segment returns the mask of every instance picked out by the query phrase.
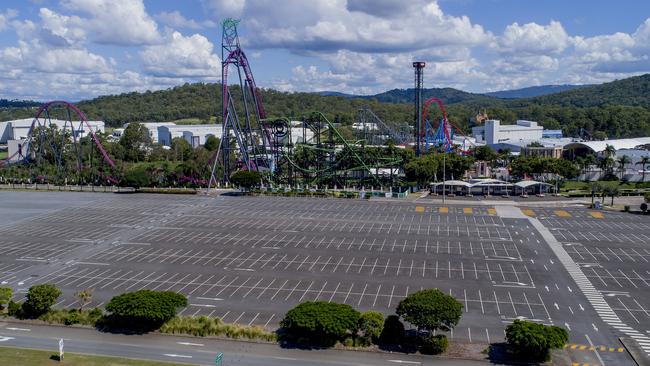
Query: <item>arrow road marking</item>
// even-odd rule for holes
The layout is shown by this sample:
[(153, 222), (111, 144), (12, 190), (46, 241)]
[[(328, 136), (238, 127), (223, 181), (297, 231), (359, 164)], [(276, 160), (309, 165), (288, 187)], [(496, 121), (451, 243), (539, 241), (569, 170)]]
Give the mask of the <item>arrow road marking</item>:
[(557, 303), (554, 303), (554, 307), (558, 310), (559, 310), (559, 307)]
[(15, 338), (12, 337), (0, 336), (0, 342), (4, 342), (15, 339)]
[(8, 328), (4, 328), (8, 330), (21, 331), (25, 331), (27, 332), (32, 330), (25, 328), (24, 328), (6, 327)]
[(421, 364), (421, 362), (412, 361), (398, 360), (387, 360), (388, 362), (392, 362), (402, 364)]
[(598, 331), (598, 329), (594, 323), (592, 323), (592, 326), (595, 331)]
[(205, 345), (203, 344), (198, 343), (182, 342), (177, 342), (177, 344), (191, 346), (201, 346), (201, 347)]
[(186, 355), (170, 354), (163, 354), (163, 356), (179, 358), (192, 358), (192, 356)]

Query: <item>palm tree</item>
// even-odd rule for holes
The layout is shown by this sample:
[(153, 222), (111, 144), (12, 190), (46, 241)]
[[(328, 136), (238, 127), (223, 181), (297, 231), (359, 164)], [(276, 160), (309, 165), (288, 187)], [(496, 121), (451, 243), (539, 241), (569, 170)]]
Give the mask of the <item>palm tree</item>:
[(642, 182), (645, 182), (645, 179), (646, 167), (650, 162), (650, 156), (646, 156), (648, 155), (641, 157), (640, 161), (635, 164), (636, 165), (642, 164)]
[(626, 155), (623, 155), (618, 159), (619, 169), (621, 175), (621, 179), (622, 181), (625, 170), (625, 166), (631, 162), (630, 158)]
[(598, 161), (598, 165), (599, 167), (602, 171), (606, 175), (611, 173), (612, 166), (614, 165), (614, 159), (608, 156), (603, 158)]
[(607, 144), (605, 150), (604, 149), (606, 157), (612, 157), (615, 153), (616, 149), (611, 145)]
[(594, 202), (594, 198), (597, 194), (603, 190), (603, 188), (600, 183), (596, 182), (592, 182), (590, 186), (591, 194), (591, 203), (593, 208)]
[(83, 311), (83, 307), (87, 304), (92, 300), (93, 293), (93, 289), (85, 289), (87, 290), (83, 290), (76, 292), (75, 297), (79, 299), (80, 303), (80, 311)]
[(613, 186), (611, 187), (607, 187), (605, 191), (605, 194), (611, 197), (611, 206), (615, 205), (614, 204), (614, 197), (618, 196), (620, 193), (618, 188)]

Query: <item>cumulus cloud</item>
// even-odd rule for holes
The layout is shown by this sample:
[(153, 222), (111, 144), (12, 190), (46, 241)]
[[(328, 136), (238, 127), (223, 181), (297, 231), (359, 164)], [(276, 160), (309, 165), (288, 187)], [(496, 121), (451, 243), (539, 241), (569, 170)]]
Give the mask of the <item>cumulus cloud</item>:
[(192, 29), (196, 30), (206, 28), (211, 28), (216, 26), (216, 23), (210, 20), (207, 20), (199, 22), (195, 20), (186, 18), (178, 11), (171, 12), (161, 12), (154, 17), (162, 23), (174, 28), (185, 28)]
[(541, 25), (534, 23), (529, 23), (520, 25), (516, 22), (506, 27), (503, 35), (499, 36), (493, 46), (497, 48), (500, 52), (531, 54), (535, 55), (547, 53), (560, 53), (570, 45), (570, 39), (560, 22), (552, 21), (547, 25)]
[(77, 12), (85, 15), (78, 26), (91, 35), (94, 41), (98, 43), (127, 46), (147, 45), (159, 43), (161, 39), (156, 23), (146, 11), (142, 0), (65, 0), (62, 5), (72, 12)]
[(144, 68), (149, 73), (156, 76), (175, 77), (213, 77), (220, 76), (221, 68), (221, 61), (219, 57), (212, 53), (214, 48), (213, 44), (204, 36), (197, 34), (187, 37), (184, 36), (178, 32), (173, 32), (164, 44), (149, 46), (145, 47), (140, 53)]
[(9, 25), (10, 20), (18, 16), (18, 12), (16, 10), (12, 9), (8, 9), (4, 12), (0, 13), (0, 31), (2, 31), (8, 28), (8, 23)]
[[(310, 1), (290, 0), (281, 2), (268, 0), (247, 1), (243, 0), (236, 5), (237, 14), (247, 19), (246, 27), (249, 31), (246, 39), (250, 47), (259, 48), (286, 48), (296, 53), (327, 52), (334, 53), (342, 49), (357, 52), (375, 53), (396, 52), (407, 52), (451, 45), (476, 45), (489, 40), (490, 36), (480, 25), (474, 24), (466, 16), (458, 17), (445, 15), (435, 1), (415, 1), (407, 3), (401, 3), (396, 7), (394, 1), (378, 1), (316, 0)], [(234, 5), (225, 1), (210, 1), (217, 14), (233, 12)], [(400, 16), (400, 20), (391, 19), (391, 15)]]
[[(481, 20), (447, 14), (436, 0), (414, 0), (403, 2), (388, 0), (199, 0), (208, 19), (239, 18), (242, 44), (253, 62), (259, 85), (286, 91), (307, 91), (330, 90), (352, 93), (369, 94), (391, 89), (412, 87), (412, 60), (426, 60), (425, 87), (453, 87), (477, 92), (553, 83), (597, 83), (650, 71), (650, 17), (633, 32), (592, 35), (569, 34), (558, 20), (542, 24), (513, 22), (501, 31), (488, 33), (480, 24)], [(215, 54), (215, 45), (221, 38), (212, 20), (190, 19), (180, 11), (164, 11), (150, 16), (143, 0), (58, 0), (39, 3), (37, 11), (19, 18), (15, 10), (0, 10), (0, 32), (15, 31), (17, 37), (0, 46), (0, 94), (25, 98), (35, 95), (65, 96), (66, 91), (73, 99), (117, 92), (163, 88), (189, 81), (219, 81), (221, 59)], [(285, 68), (259, 73), (261, 64), (274, 63), (273, 57), (286, 57)]]

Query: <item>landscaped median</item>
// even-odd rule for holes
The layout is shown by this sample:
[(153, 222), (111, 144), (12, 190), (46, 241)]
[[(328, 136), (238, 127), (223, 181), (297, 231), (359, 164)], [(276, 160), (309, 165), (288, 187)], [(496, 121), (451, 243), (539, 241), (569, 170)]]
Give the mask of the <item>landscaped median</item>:
[[(290, 347), (323, 348), (336, 347), (363, 350), (380, 350), (438, 355), (446, 352), (450, 344), (445, 334), (452, 331), (458, 324), (462, 315), (462, 303), (438, 289), (426, 289), (410, 294), (399, 302), (393, 315), (386, 316), (376, 311), (359, 312), (350, 305), (321, 301), (306, 301), (289, 310), (281, 321), (279, 330), (272, 332), (260, 327), (225, 324), (220, 318), (184, 316), (176, 315), (178, 310), (187, 306), (188, 302), (184, 295), (170, 291), (141, 290), (115, 296), (107, 304), (104, 310), (97, 308), (83, 309), (84, 305), (90, 303), (93, 290), (82, 290), (75, 295), (82, 306), (78, 309), (52, 309), (62, 292), (52, 284), (43, 284), (30, 287), (24, 303), (11, 302), (12, 292), (10, 288), (0, 288), (0, 314), (20, 319), (34, 319), (53, 324), (92, 326), (101, 331), (131, 334), (153, 332), (204, 337), (224, 337), (274, 343)], [(507, 351), (505, 355), (508, 359), (542, 361), (548, 358), (550, 349), (562, 347), (568, 339), (567, 331), (558, 327), (549, 327), (531, 322), (517, 320), (506, 329)], [(460, 349), (462, 357), (485, 359), (459, 348), (450, 352), (455, 357)], [(411, 325), (411, 329), (405, 329), (404, 321)]]
[(183, 317), (175, 315), (179, 309), (187, 306), (186, 296), (170, 291), (159, 291), (143, 290), (119, 295), (112, 298), (108, 303), (105, 310), (99, 308), (83, 309), (83, 305), (89, 303), (92, 296), (92, 290), (79, 291), (76, 295), (80, 300), (81, 309), (51, 309), (61, 294), (61, 290), (50, 284), (33, 285), (29, 290), (25, 302), (17, 303), (10, 300), (12, 293), (10, 288), (0, 288), (0, 315), (12, 317), (21, 320), (38, 320), (51, 324), (60, 324), (68, 326), (76, 325), (94, 327), (101, 331), (129, 333), (143, 333), (157, 331), (161, 333), (190, 335), (195, 336), (213, 336), (271, 342), (276, 341), (276, 334), (257, 327), (245, 326), (224, 323), (220, 318), (198, 317)]

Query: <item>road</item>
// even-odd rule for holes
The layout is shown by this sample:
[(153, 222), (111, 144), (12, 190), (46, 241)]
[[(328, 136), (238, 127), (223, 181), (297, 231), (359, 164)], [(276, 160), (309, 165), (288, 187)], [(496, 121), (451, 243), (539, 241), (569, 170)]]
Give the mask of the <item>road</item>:
[(283, 349), (276, 345), (186, 337), (163, 336), (154, 334), (131, 336), (100, 333), (90, 329), (70, 328), (0, 323), (0, 346), (48, 350), (58, 353), (58, 340), (64, 338), (65, 352), (74, 353), (81, 353), (176, 362), (200, 365), (214, 365), (215, 354), (224, 352), (223, 366), (245, 365), (250, 366), (303, 366), (307, 365), (320, 366), (356, 366), (365, 365), (382, 366), (409, 365), (472, 366), (487, 365), (484, 361), (454, 360), (415, 355), (327, 350), (307, 350)]

